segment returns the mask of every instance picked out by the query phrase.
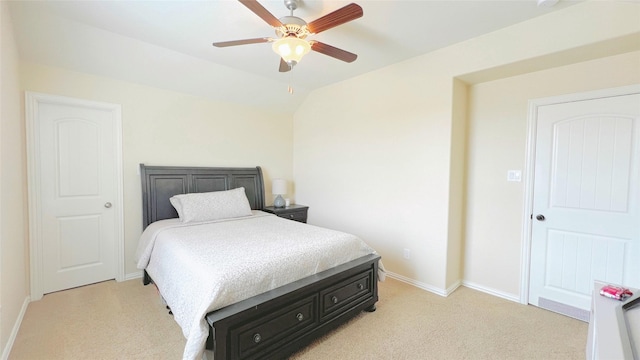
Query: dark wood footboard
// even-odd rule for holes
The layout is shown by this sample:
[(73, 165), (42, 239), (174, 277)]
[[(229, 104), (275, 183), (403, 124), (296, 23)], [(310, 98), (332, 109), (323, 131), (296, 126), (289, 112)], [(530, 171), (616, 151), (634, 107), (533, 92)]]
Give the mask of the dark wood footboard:
[(339, 326), (363, 311), (375, 311), (375, 304), (378, 299), (377, 275), (379, 256), (372, 254), (339, 266), (207, 314), (206, 318), (210, 328), (210, 335), (206, 347), (214, 352), (214, 360), (233, 359), (284, 358), (307, 345), (316, 339)]

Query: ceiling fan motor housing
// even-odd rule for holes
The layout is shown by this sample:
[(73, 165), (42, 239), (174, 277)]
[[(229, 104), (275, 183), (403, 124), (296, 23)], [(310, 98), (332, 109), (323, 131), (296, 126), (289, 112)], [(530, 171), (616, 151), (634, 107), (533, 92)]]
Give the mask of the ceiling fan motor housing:
[(295, 36), (299, 38), (303, 39), (309, 35), (306, 25), (307, 25), (306, 21), (298, 17), (294, 16), (284, 16), (279, 19), (283, 25), (282, 27), (276, 28), (275, 32), (278, 37)]

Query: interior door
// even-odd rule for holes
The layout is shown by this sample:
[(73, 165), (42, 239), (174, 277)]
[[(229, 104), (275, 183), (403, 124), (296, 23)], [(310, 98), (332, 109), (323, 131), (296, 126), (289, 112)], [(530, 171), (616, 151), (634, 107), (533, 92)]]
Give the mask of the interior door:
[(119, 106), (102, 107), (80, 100), (53, 97), (46, 99), (41, 98), (33, 112), (33, 131), (36, 139), (35, 150), (35, 183), (39, 191), (31, 193), (37, 196), (39, 246), (41, 263), (39, 278), (43, 281), (41, 288), (43, 294), (115, 278), (117, 261), (118, 215), (121, 208), (118, 192), (119, 137), (118, 132)]
[(640, 288), (640, 213), (639, 209), (640, 167), (640, 93), (541, 106), (538, 108), (536, 136), (529, 300), (532, 304), (588, 321), (594, 280)]

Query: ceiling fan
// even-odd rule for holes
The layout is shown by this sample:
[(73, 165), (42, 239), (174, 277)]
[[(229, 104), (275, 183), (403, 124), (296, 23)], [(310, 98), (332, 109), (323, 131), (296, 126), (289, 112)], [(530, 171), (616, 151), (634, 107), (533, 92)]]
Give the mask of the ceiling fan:
[(343, 24), (363, 16), (363, 10), (359, 5), (352, 3), (308, 23), (302, 19), (293, 15), (293, 11), (298, 7), (298, 0), (284, 0), (285, 5), (290, 11), (290, 15), (278, 19), (255, 0), (237, 0), (274, 28), (278, 38), (274, 39), (267, 37), (221, 42), (214, 42), (213, 46), (224, 47), (259, 43), (272, 42), (273, 50), (281, 57), (279, 71), (284, 72), (290, 71), (300, 60), (303, 56), (311, 50), (349, 63), (356, 60), (357, 55), (352, 53), (315, 40), (306, 40), (307, 36), (313, 35)]

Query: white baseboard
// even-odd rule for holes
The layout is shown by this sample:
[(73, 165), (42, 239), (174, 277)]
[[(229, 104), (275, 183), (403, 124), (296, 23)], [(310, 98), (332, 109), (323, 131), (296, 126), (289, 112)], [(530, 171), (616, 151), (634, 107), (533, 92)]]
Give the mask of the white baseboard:
[(16, 338), (29, 303), (30, 303), (30, 296), (27, 296), (24, 301), (21, 309), (12, 330), (6, 345), (2, 354), (2, 360), (7, 360), (11, 351), (11, 350)]
[(520, 299), (518, 295), (511, 294), (470, 282), (466, 281), (458, 281), (446, 289), (442, 289), (428, 284), (422, 283), (410, 278), (391, 272), (387, 271), (386, 275), (396, 280), (403, 282), (441, 296), (446, 297), (455, 291), (458, 287), (463, 286), (498, 297), (511, 301), (520, 303)]
[(386, 275), (394, 279), (414, 286), (421, 289), (441, 296), (446, 297), (454, 291), (461, 284), (459, 283), (447, 289), (443, 289), (424, 283), (415, 280), (392, 272), (386, 271)]
[(462, 281), (460, 280), (456, 281), (456, 282), (446, 289), (446, 292), (447, 296), (451, 294), (457, 289), (461, 286), (462, 286)]
[(137, 272), (125, 274), (124, 281), (131, 280), (135, 279), (142, 278), (143, 274), (142, 270)]
[(506, 293), (495, 289), (489, 288), (472, 282), (464, 281), (463, 280), (462, 285), (466, 287), (498, 297), (508, 300), (520, 303), (520, 299), (518, 295)]

